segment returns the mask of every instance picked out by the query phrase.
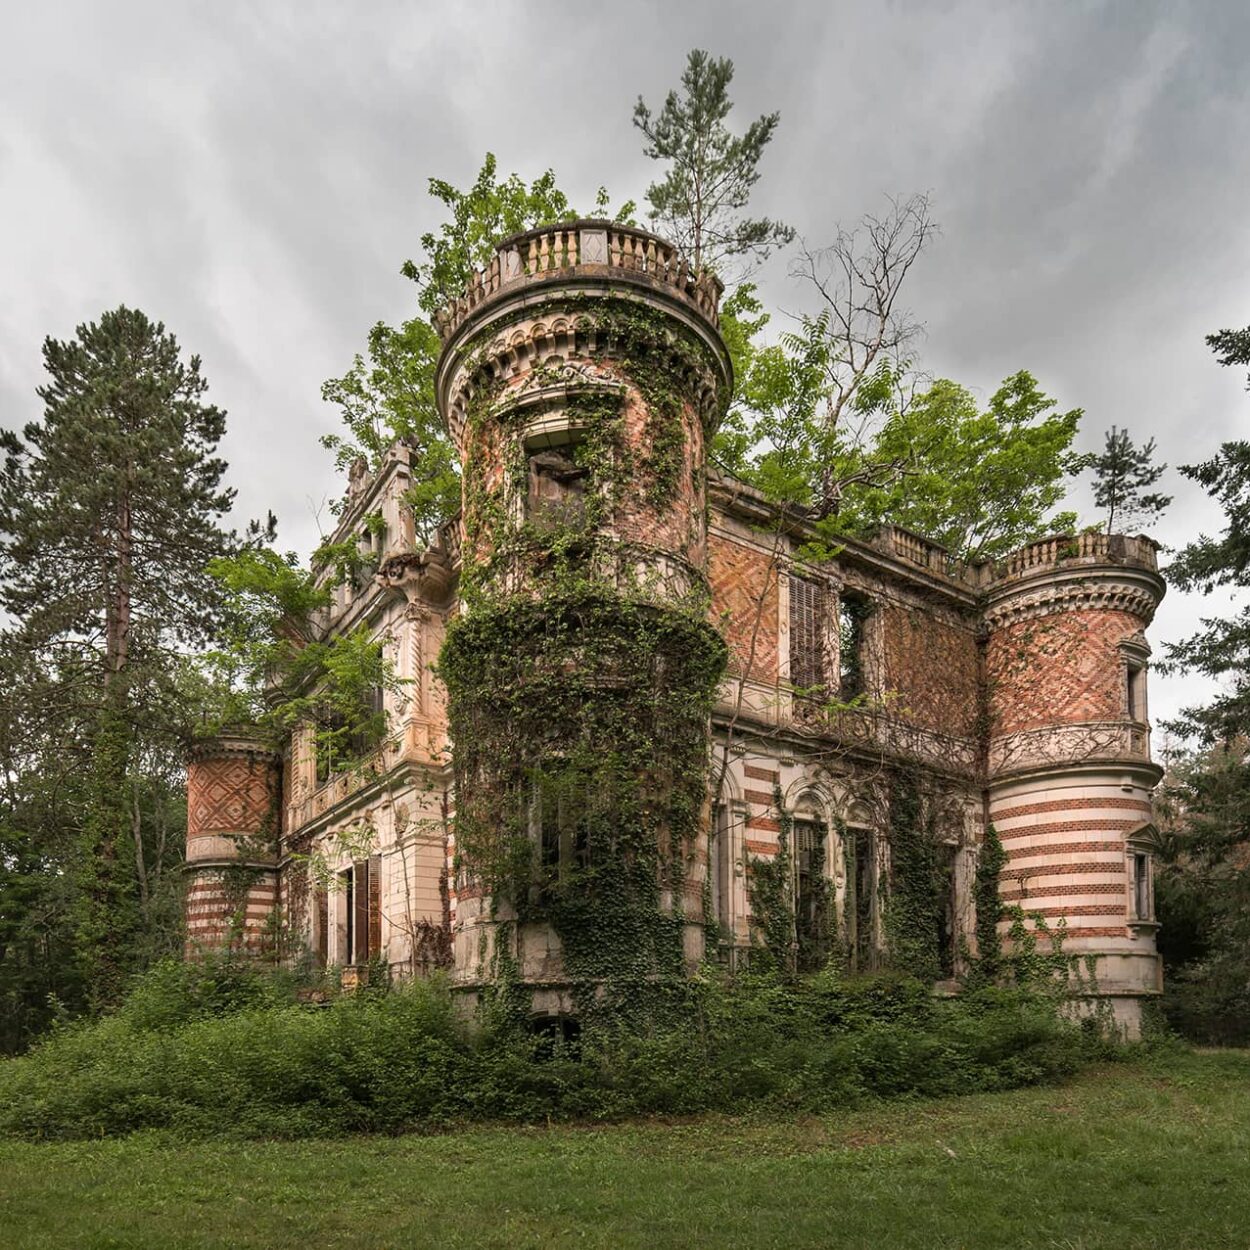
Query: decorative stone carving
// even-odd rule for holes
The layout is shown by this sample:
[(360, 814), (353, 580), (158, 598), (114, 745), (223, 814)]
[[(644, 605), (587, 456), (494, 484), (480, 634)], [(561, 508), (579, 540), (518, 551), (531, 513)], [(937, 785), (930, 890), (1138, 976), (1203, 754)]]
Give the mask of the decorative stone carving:
[(579, 233), (579, 246), (581, 263), (588, 264), (608, 264), (607, 231), (600, 229), (581, 229)]

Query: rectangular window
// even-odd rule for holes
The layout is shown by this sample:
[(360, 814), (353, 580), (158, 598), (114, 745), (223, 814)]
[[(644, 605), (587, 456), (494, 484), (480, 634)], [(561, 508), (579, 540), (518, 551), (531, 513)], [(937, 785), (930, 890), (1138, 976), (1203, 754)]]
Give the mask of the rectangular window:
[(1143, 666), (1130, 664), (1126, 668), (1126, 706), (1128, 720), (1138, 722), (1144, 720), (1144, 700), (1143, 695), (1144, 675), (1145, 671)]
[(547, 882), (565, 882), (572, 870), (588, 868), (590, 860), (589, 829), (590, 803), (585, 786), (579, 781), (542, 775), (534, 780), (531, 791), (529, 821), (532, 836), (537, 846), (542, 879)]
[(341, 963), (349, 965), (355, 962), (354, 957), (356, 942), (355, 889), (355, 868), (348, 868), (339, 874), (339, 880), (342, 893), (342, 900), (344, 923), (340, 929), (341, 947), (338, 953)]
[(1148, 853), (1136, 852), (1132, 855), (1133, 865), (1134, 913), (1134, 918), (1138, 920), (1150, 920), (1152, 916), (1150, 890), (1150, 861)]
[(814, 911), (816, 904), (818, 886), (825, 873), (826, 828), (823, 822), (811, 819), (796, 818), (793, 823), (795, 881), (795, 902), (796, 918), (799, 925), (811, 925), (815, 919)]
[(314, 915), (314, 956), (318, 967), (326, 967), (329, 957), (329, 902), (327, 889), (318, 888), (315, 892)]
[(385, 693), (383, 687), (375, 686), (366, 691), (363, 702), (363, 714), (361, 722), (352, 736), (350, 751), (356, 758), (365, 755), (379, 746), (385, 735)]
[(821, 584), (792, 575), (789, 579), (789, 638), (790, 682), (796, 689), (818, 693), (825, 684), (824, 635), (825, 595)]
[(870, 602), (861, 595), (847, 591), (840, 596), (838, 617), (839, 635), (839, 698), (843, 701), (848, 701), (865, 692), (866, 688), (864, 665), (866, 622), (871, 610)]
[(340, 953), (345, 964), (358, 966), (367, 963), (372, 956), (381, 951), (380, 857), (375, 856), (365, 860), (359, 861), (338, 875), (343, 892), (344, 926), (341, 932), (344, 939), (344, 948)]
[(957, 951), (955, 883), (956, 845), (948, 843), (940, 843), (936, 848), (935, 892), (938, 904), (938, 959), (941, 975), (947, 978), (954, 977)]
[(713, 833), (709, 868), (712, 908), (712, 914), (719, 924), (728, 927), (730, 920), (728, 909), (730, 870), (730, 833), (729, 810), (725, 804), (719, 802), (713, 806), (712, 821)]

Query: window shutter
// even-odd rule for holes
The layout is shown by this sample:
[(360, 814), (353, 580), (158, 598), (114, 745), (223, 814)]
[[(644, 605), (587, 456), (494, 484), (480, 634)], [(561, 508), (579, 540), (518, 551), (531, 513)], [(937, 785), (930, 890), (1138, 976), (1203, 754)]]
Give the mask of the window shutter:
[(824, 684), (823, 637), (824, 591), (820, 584), (792, 575), (789, 580), (790, 609), (789, 616), (790, 681), (796, 687), (803, 689), (817, 688)]
[(317, 889), (315, 893), (316, 955), (317, 965), (324, 968), (328, 962), (329, 903), (327, 889)]
[(368, 953), (371, 958), (382, 955), (381, 923), (381, 856), (372, 856), (368, 863)]
[(352, 963), (359, 965), (365, 963), (369, 957), (369, 913), (370, 883), (369, 860), (357, 862), (353, 874), (354, 888), (353, 907), (354, 913)]

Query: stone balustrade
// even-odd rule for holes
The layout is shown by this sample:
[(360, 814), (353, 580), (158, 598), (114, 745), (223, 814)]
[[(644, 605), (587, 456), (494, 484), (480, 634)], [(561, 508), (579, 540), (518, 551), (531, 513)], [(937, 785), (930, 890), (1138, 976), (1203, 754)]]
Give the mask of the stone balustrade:
[(1150, 538), (1093, 532), (1074, 535), (1053, 535), (1028, 544), (1009, 555), (995, 570), (999, 577), (1010, 577), (1029, 572), (1035, 569), (1070, 563), (1120, 563), (1143, 567), (1153, 572), (1157, 570), (1156, 546)]
[(673, 245), (646, 231), (604, 220), (582, 220), (541, 227), (508, 237), (499, 244), (491, 261), (482, 269), (472, 271), (465, 293), (436, 313), (433, 321), (443, 343), (447, 342), (475, 309), (502, 291), (579, 269), (588, 277), (613, 270), (643, 276), (652, 283), (668, 287), (697, 308), (715, 326), (718, 322), (718, 307), (723, 285), (709, 270), (693, 270)]

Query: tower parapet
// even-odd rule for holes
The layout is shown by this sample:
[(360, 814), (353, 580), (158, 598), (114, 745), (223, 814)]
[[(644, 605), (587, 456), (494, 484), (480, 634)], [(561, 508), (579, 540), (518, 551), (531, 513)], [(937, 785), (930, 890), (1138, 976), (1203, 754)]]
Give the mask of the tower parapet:
[(280, 758), (259, 738), (245, 730), (222, 735), (196, 746), (188, 761), (186, 870), (189, 877), (186, 900), (186, 953), (190, 957), (206, 952), (240, 950), (255, 954), (267, 953), (272, 943), (274, 913), (278, 903), (278, 825), (280, 806)]
[(706, 444), (727, 404), (732, 379), (729, 357), (717, 329), (718, 281), (707, 273), (691, 273), (671, 246), (647, 232), (589, 219), (527, 232), (502, 241), (491, 264), (438, 320), (444, 343), (435, 378), (441, 411), (461, 454), (463, 471), (462, 617), (451, 626), (442, 659), (455, 752), (457, 880), (456, 974), (467, 987), (513, 975), (530, 988), (536, 1010), (564, 1012), (682, 975), (702, 957), (707, 826), (706, 776), (710, 708), (724, 660), (724, 644), (707, 622)]
[(1152, 540), (1112, 534), (1051, 537), (1024, 547), (999, 566), (986, 591), (989, 816), (1008, 855), (999, 890), (1004, 901), (1065, 931), (1064, 950), (1090, 959), (1099, 996), (1111, 999), (1119, 1020), (1132, 1032), (1140, 1027), (1141, 1003), (1162, 988), (1151, 887), (1152, 790), (1162, 772), (1150, 757), (1146, 678), (1149, 650), (1144, 633), (1164, 592)]

